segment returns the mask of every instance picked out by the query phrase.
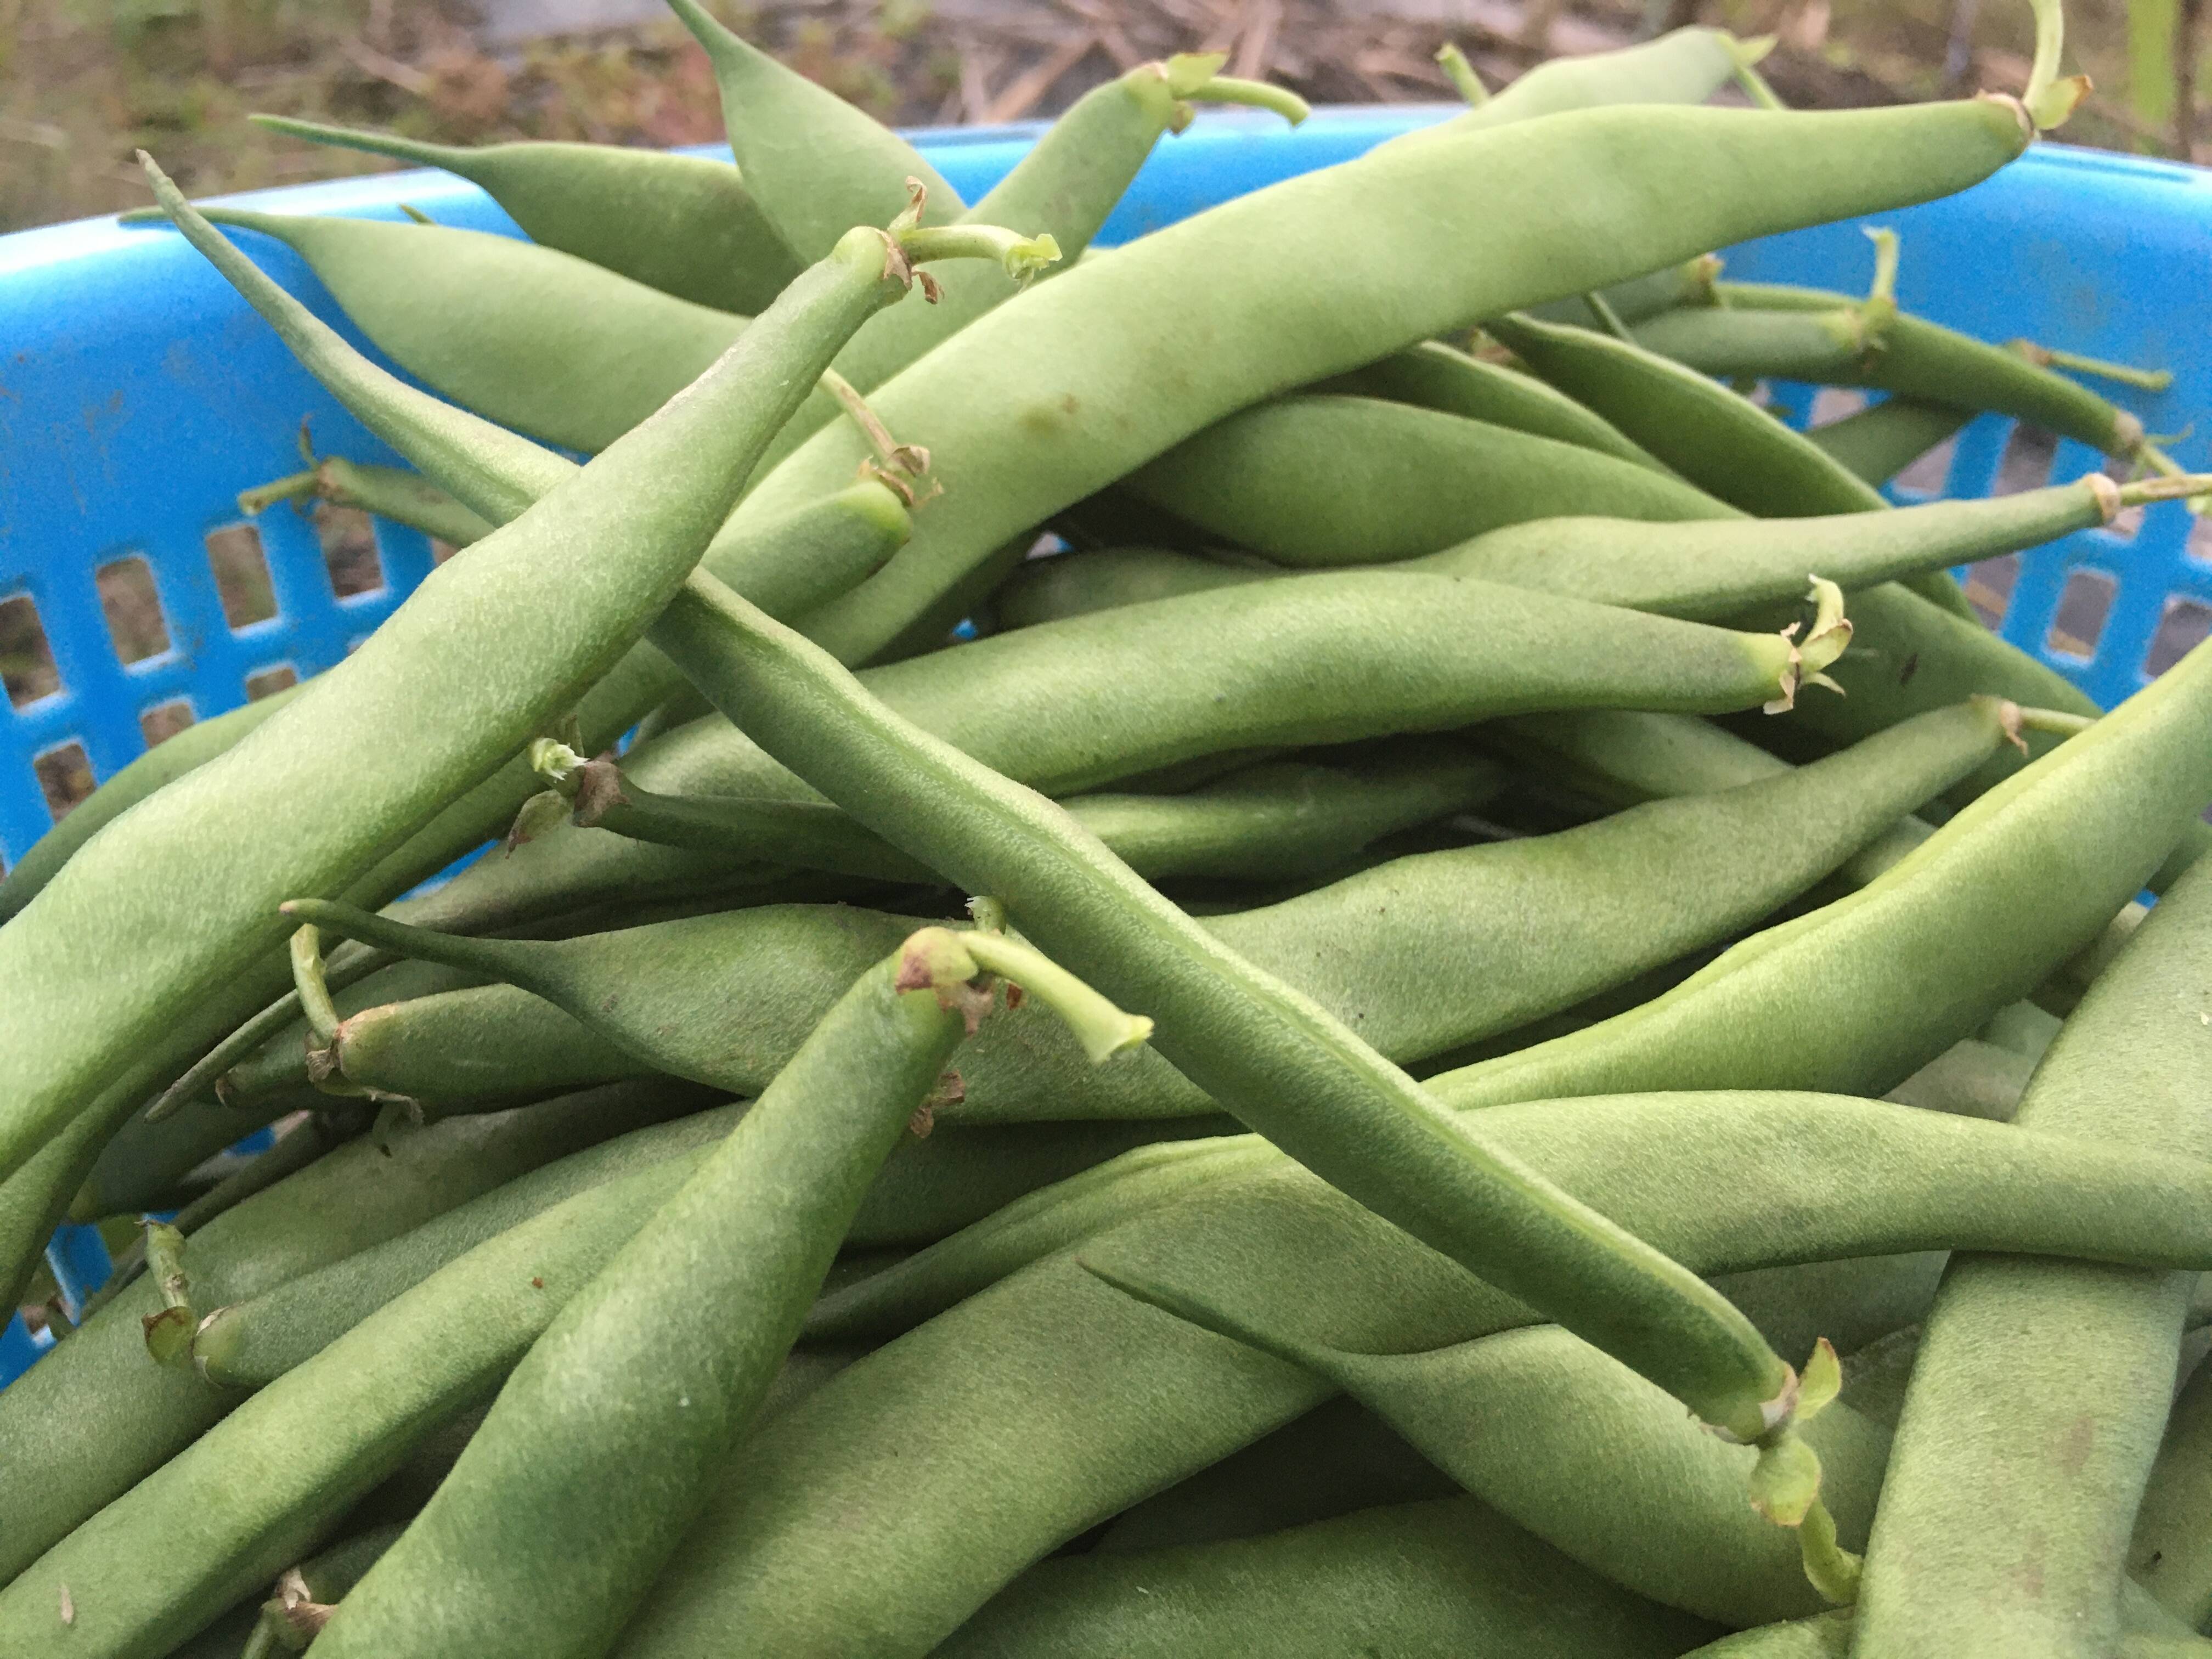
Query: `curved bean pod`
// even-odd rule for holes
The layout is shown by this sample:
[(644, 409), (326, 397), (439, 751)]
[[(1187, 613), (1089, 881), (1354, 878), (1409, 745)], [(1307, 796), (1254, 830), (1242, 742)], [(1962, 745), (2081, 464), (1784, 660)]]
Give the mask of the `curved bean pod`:
[(1734, 518), (1733, 509), (1664, 472), (1575, 444), (1408, 404), (1363, 397), (1303, 394), (1246, 410), (1212, 426), (1130, 474), (1121, 485), (1140, 499), (1280, 563), (1305, 567), (1376, 564), (1431, 553), (1490, 530), (1584, 507), (1617, 518), (1657, 521)]
[(1723, 30), (1687, 27), (1673, 30), (1650, 41), (1610, 52), (1557, 58), (1539, 64), (1483, 104), (1394, 143), (1415, 143), (1431, 133), (1441, 135), (1581, 109), (1618, 104), (1699, 104), (1729, 82), (1746, 58), (1747, 45)]
[[(2192, 1275), (1960, 1256), (1948, 1269), (1914, 1367), (1859, 1604), (1853, 1651), (1860, 1655), (2094, 1655), (2109, 1651), (2120, 1632), (2117, 1595), (2138, 1504), (2166, 1419)], [(2168, 893), (2088, 991), (2036, 1070), (2017, 1113), (2022, 1127), (2104, 1145), (2137, 1145), (2199, 1158), (2212, 1155), (2212, 1094), (2204, 1080), (2212, 1043), (2204, 1003), (2212, 939), (2212, 863), (2201, 862)], [(2020, 1595), (2017, 1573), (2025, 1560), (2036, 1564), (2038, 1594)]]
[[(1097, 1523), (1312, 1408), (1328, 1391), (1322, 1379), (1115, 1293), (1062, 1254), (1014, 1274), (860, 1361), (738, 1451), (715, 1498), (616, 1651), (623, 1659), (670, 1659), (726, 1651), (728, 1631), (743, 1628), (767, 1651), (924, 1654), (1020, 1569)], [(2174, 1224), (2172, 1247), (2203, 1251), (2204, 1232), (2183, 1211), (2212, 1199), (2212, 1178), (2171, 1159), (2102, 1152), (2100, 1169), (2137, 1172), (2082, 1207), (2084, 1149), (2054, 1138), (1853, 1099), (1737, 1095), (1532, 1103), (1483, 1115), (1504, 1145), (1607, 1213), (1702, 1273), (2005, 1239), (2014, 1247), (2087, 1242), (2086, 1228), (2138, 1246), (2145, 1224), (2161, 1212)], [(1345, 1347), (1383, 1352), (1446, 1345), (1537, 1321), (1535, 1315), (1301, 1170), (1213, 1182), (1083, 1246), (1082, 1255), (1124, 1271), (1209, 1288), (1248, 1285), (1254, 1304), (1302, 1310), (1300, 1328)], [(916, 1412), (915, 1400), (959, 1398), (960, 1412)], [(2200, 1200), (2182, 1202), (2175, 1181), (2205, 1188)]]
[(1632, 1087), (1816, 1086), (1879, 1093), (1892, 1087), (2038, 984), (2097, 933), (2159, 864), (2212, 793), (2212, 751), (2199, 739), (2212, 697), (2212, 652), (2201, 647), (2152, 687), (1958, 813), (1917, 850), (1849, 897), (1749, 939), (1653, 1003), (1577, 1033), (1430, 1080), (1439, 1097), (1462, 1106)]
[(763, 309), (802, 268), (747, 192), (738, 169), (727, 163), (647, 149), (578, 143), (517, 142), (470, 147), (434, 143), (392, 134), (345, 129), (282, 116), (256, 115), (249, 118), (266, 129), (319, 144), (337, 145), (453, 173), (483, 188), (534, 242), (569, 253), (679, 299), (747, 316)]
[(1711, 1633), (1704, 1621), (1664, 1611), (1558, 1554), (1474, 1498), (1461, 1497), (1373, 1509), (1266, 1535), (1120, 1556), (1095, 1555), (1042, 1564), (1018, 1578), (935, 1651), (947, 1659), (1214, 1659), (1261, 1651), (1291, 1659), (1329, 1659), (1360, 1650), (1425, 1659), (1671, 1659)]
[(439, 226), (346, 217), (272, 214), (210, 204), (198, 210), (208, 222), (272, 236), (301, 256), (353, 322), (391, 359), (434, 391), (489, 421), (587, 453), (605, 449), (717, 362), (747, 326), (747, 319), (673, 297), (576, 256), (495, 234)]
[[(852, 595), (808, 618), (808, 632), (846, 661), (863, 661), (892, 641), (1005, 542), (1260, 398), (1358, 368), (1418, 341), (1565, 291), (1582, 292), (1745, 237), (1948, 194), (2018, 154), (2026, 135), (2014, 106), (1981, 102), (1817, 116), (1656, 107), (1592, 111), (1387, 149), (1212, 209), (1042, 284), (1017, 307), (1001, 307), (872, 392), (872, 404), (903, 441), (927, 445), (946, 489), (906, 552)], [(761, 482), (742, 512), (771, 512), (847, 479), (863, 454), (851, 434), (825, 428)], [(1545, 226), (1549, 206), (1571, 197), (1609, 231), (1564, 247)], [(1463, 210), (1471, 180), (1486, 193), (1483, 215)]]

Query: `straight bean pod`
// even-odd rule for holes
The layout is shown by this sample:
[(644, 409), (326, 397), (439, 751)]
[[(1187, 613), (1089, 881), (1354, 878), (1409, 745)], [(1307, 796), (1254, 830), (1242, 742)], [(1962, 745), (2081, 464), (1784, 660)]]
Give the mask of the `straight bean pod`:
[[(1948, 1269), (1915, 1364), (1859, 1606), (1852, 1650), (1862, 1656), (2091, 1656), (2110, 1651), (2120, 1632), (2117, 1596), (2140, 1498), (2166, 1424), (2193, 1275), (1961, 1255)], [(2016, 1114), (2023, 1127), (2094, 1141), (2212, 1157), (2212, 1097), (2203, 1080), (2212, 1043), (2205, 1003), (2212, 954), (2212, 864), (2202, 861), (2170, 891), (2087, 992), (2037, 1068)], [(2039, 1593), (2021, 1596), (2017, 1575), (2024, 1559), (2035, 1562)]]
[(1878, 487), (1887, 483), (1912, 463), (1957, 434), (1973, 416), (1969, 410), (1893, 395), (1876, 404), (1808, 431), (1805, 436), (1849, 471)]

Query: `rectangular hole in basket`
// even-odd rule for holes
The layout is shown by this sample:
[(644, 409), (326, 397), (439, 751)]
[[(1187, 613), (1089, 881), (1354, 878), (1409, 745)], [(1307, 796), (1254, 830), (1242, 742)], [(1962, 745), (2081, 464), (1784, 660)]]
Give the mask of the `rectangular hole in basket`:
[(34, 602), (28, 594), (18, 594), (0, 602), (0, 685), (3, 685), (11, 705), (19, 708), (59, 692), (63, 689), (60, 676)]
[(1997, 496), (2044, 488), (2049, 482), (2057, 452), (2057, 438), (2049, 431), (2022, 422), (2016, 424), (2002, 456), (1991, 494)]
[(1814, 429), (1856, 414), (1869, 405), (1869, 398), (1864, 391), (1856, 388), (1830, 386), (1819, 388), (1814, 398), (1810, 425)]
[(2175, 598), (2168, 599), (2142, 666), (2146, 674), (2154, 678), (2165, 672), (2212, 632), (2212, 606), (2194, 599)]
[(382, 592), (386, 582), (371, 517), (360, 508), (325, 505), (315, 514), (315, 527), (334, 597), (341, 600)]
[(2116, 579), (2102, 572), (2079, 568), (2069, 574), (2063, 589), (2045, 642), (2048, 651), (2085, 660), (2094, 657), (2097, 641), (2108, 618), (2117, 591)]
[(147, 747), (150, 750), (192, 725), (197, 716), (189, 700), (178, 697), (141, 712), (139, 724)]
[(276, 665), (248, 675), (244, 682), (248, 700), (257, 701), (298, 684), (299, 676), (295, 668), (289, 663)]
[(1986, 627), (1997, 628), (2008, 607), (2019, 574), (2020, 561), (2018, 554), (2008, 554), (1973, 562), (1968, 568), (1963, 592)]
[(51, 814), (57, 823), (93, 792), (95, 782), (87, 752), (81, 743), (73, 741), (38, 756), (32, 764)]
[(271, 619), (279, 614), (269, 568), (258, 531), (251, 524), (236, 524), (209, 532), (204, 541), (228, 627), (236, 633)]
[(94, 574), (103, 613), (118, 657), (126, 666), (166, 654), (171, 649), (171, 638), (154, 580), (145, 557), (134, 555), (100, 566)]
[(2212, 563), (2212, 511), (2194, 518), (2185, 548), (2185, 556), (2193, 560)]
[(1923, 453), (1895, 475), (1893, 483), (1899, 489), (1926, 495), (1940, 495), (1945, 491), (1959, 440), (1954, 434)]

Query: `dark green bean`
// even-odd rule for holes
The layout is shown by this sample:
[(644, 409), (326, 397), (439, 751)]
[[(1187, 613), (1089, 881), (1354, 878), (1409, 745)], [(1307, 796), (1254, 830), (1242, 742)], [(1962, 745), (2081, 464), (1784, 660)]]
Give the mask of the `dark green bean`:
[(605, 144), (532, 142), (467, 147), (433, 143), (392, 134), (343, 129), (282, 116), (257, 115), (250, 118), (267, 129), (316, 143), (338, 145), (454, 173), (484, 189), (534, 242), (574, 255), (680, 299), (747, 315), (763, 310), (802, 267), (749, 196), (737, 168), (723, 162), (649, 149)]

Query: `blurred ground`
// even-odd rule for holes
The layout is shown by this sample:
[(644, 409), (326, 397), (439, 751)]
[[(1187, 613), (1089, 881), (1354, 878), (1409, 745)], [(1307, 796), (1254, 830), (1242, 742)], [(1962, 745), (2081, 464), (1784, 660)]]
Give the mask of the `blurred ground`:
[[(522, 136), (667, 145), (718, 137), (720, 114), (703, 57), (653, 0), (0, 0), (0, 231), (139, 205), (147, 198), (131, 155), (146, 147), (195, 195), (274, 185), (392, 165), (266, 135), (240, 118), (256, 110), (386, 126), (421, 137), (465, 143)], [(1494, 88), (1544, 56), (1625, 45), (1650, 23), (1701, 21), (1782, 39), (1765, 71), (1792, 103), (1846, 106), (1937, 96), (1949, 86), (2019, 87), (2032, 32), (2025, 0), (711, 0), (726, 21), (883, 118), (906, 124), (996, 122), (1056, 112), (1091, 85), (1146, 58), (1208, 47), (1231, 51), (1236, 74), (1276, 78), (1317, 102), (1447, 99), (1451, 94), (1431, 57), (1445, 39), (1457, 40)], [(2166, 152), (2129, 84), (2124, 0), (2071, 0), (2069, 39), (2100, 91), (2065, 134), (2072, 141)]]

